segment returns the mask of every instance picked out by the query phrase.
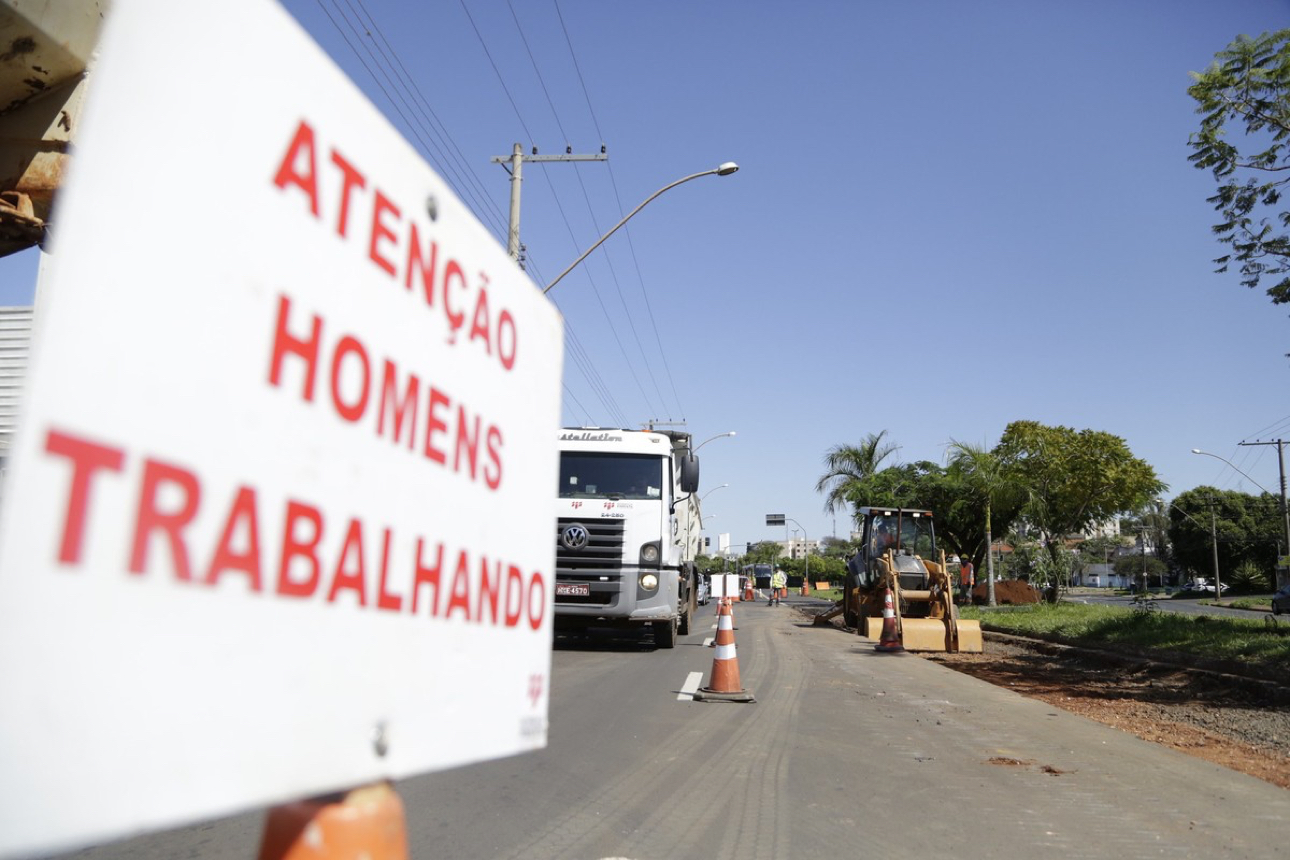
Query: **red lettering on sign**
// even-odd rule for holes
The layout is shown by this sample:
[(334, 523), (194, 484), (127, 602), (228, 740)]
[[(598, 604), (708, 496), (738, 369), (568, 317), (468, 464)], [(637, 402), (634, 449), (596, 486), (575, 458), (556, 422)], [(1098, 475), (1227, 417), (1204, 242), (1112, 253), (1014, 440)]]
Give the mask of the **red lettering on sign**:
[(400, 219), (400, 210), (378, 189), (375, 193), (372, 221), (371, 237), (368, 250), (369, 258), (389, 275), (396, 276), (397, 272), (395, 265), (382, 255), (380, 245), (384, 243), (393, 243), (397, 241), (396, 235), (387, 225), (386, 215), (392, 215), (396, 222)]
[(427, 567), (423, 560), (424, 541), (419, 538), (416, 544), (411, 612), (416, 615), (421, 588), (424, 584), (431, 589), (430, 606), (429, 615), (437, 615), (437, 608), (440, 592), (441, 574), (443, 562), (444, 548), (441, 543), (436, 546), (436, 553), (433, 566)]
[(404, 282), (407, 291), (413, 290), (413, 275), (420, 275), (423, 296), (427, 306), (434, 306), (434, 283), (438, 253), (438, 244), (432, 240), (428, 244), (427, 255), (422, 256), (420, 237), (417, 225), (413, 222), (410, 228), (410, 235)]
[(392, 538), (392, 531), (386, 527), (383, 532), (382, 550), (377, 604), (378, 608), (398, 612), (402, 607), (402, 597), (397, 594), (391, 594), (387, 587), (389, 569), (390, 553)]
[(504, 604), (506, 608), (504, 619), (505, 626), (510, 627), (516, 626), (523, 612), (523, 601), (524, 595), (522, 571), (516, 565), (508, 565)]
[(516, 357), (517, 335), (514, 319), (508, 310), (502, 309), (498, 315), (497, 332), (497, 343), (499, 359), (505, 369), (509, 370), (513, 368)]
[[(248, 575), (251, 590), (257, 592), (261, 590), (261, 566), (259, 533), (255, 491), (248, 487), (240, 487), (228, 515), (218, 544), (205, 577), (206, 584), (215, 585), (222, 572), (229, 570), (242, 571)], [(246, 533), (246, 549), (242, 552), (236, 551), (232, 545), (235, 534), (240, 529)]]
[(477, 620), (483, 623), (485, 608), (489, 613), (489, 623), (497, 625), (500, 590), (502, 585), (501, 564), (497, 563), (495, 569), (490, 569), (489, 562), (486, 557), (481, 557), (479, 567), (480, 597)]
[(342, 174), (342, 182), (336, 231), (339, 236), (345, 237), (347, 233), (348, 217), (352, 190), (356, 187), (360, 189), (366, 189), (366, 180), (360, 172), (355, 168), (337, 151), (333, 149), (331, 155), (331, 160), (340, 170)]
[[(176, 576), (183, 581), (191, 581), (191, 570), (188, 550), (181, 531), (195, 518), (200, 500), (200, 486), (195, 474), (185, 469), (149, 459), (145, 461), (141, 492), (137, 512), (130, 566), (131, 573), (145, 573), (149, 542), (153, 532), (159, 532), (169, 546)], [(161, 510), (159, 497), (168, 485), (182, 497), (180, 503), (172, 510)]]
[(390, 438), (397, 444), (403, 433), (403, 427), (406, 420), (408, 426), (407, 447), (411, 450), (414, 445), (420, 386), (420, 382), (415, 374), (409, 376), (400, 399), (397, 388), (397, 369), (392, 361), (385, 360), (381, 400), (377, 431), (378, 436), (385, 436), (386, 414), (392, 415), (393, 427)]
[(351, 519), (342, 549), (333, 574), (331, 588), (327, 597), (328, 602), (335, 602), (337, 595), (342, 589), (356, 592), (360, 606), (366, 606), (366, 581), (361, 524), (357, 519)]
[[(317, 553), (323, 534), (322, 513), (313, 507), (290, 500), (287, 505), (276, 593), (287, 596), (305, 598), (312, 595), (316, 589), (321, 575), (321, 565)], [(300, 560), (307, 567), (308, 575), (304, 580), (293, 579), (289, 573), (294, 560)], [(310, 535), (304, 539), (298, 538), (297, 525), (306, 523), (311, 529)]]
[[(403, 285), (406, 293), (415, 295), (414, 281), (419, 279), (421, 298), (427, 309), (442, 307), (450, 344), (457, 344), (457, 332), (465, 325), (467, 309), (473, 309), (469, 333), (463, 342), (480, 346), (485, 356), (495, 357), (504, 371), (513, 369), (517, 353), (518, 333), (513, 315), (504, 306), (494, 311), (488, 291), (489, 275), (481, 270), (474, 281), (466, 276), (468, 266), (447, 251), (441, 272), (439, 266), (440, 246), (430, 235), (433, 225), (404, 214), (406, 209), (336, 147), (328, 147), (328, 160), (338, 173), (339, 190), (334, 200), (322, 198), (319, 185), (318, 156), (319, 145), (313, 127), (301, 119), (272, 179), (278, 189), (302, 191), (312, 217), (321, 220), (323, 203), (335, 206), (335, 230), (338, 237), (361, 248), (368, 258), (386, 276)], [(365, 235), (351, 237), (349, 231), (350, 215), (366, 193), (372, 194), (371, 220), (355, 219), (356, 229), (366, 229)], [(436, 304), (436, 292), (442, 296), (443, 302)]]
[[(300, 359), (301, 399), (311, 403), (319, 363), (330, 357), (330, 406), (344, 422), (355, 424), (371, 420), (372, 358), (363, 342), (351, 334), (343, 334), (333, 345), (325, 336), (325, 322), (316, 314), (292, 318), (292, 301), (284, 295), (279, 297), (268, 383), (280, 389), (289, 357)], [(503, 437), (500, 429), (458, 403), (440, 389), (430, 384), (425, 387), (425, 428), (420, 455), (473, 481), (480, 480), (491, 490), (499, 490), (503, 477)], [(414, 374), (409, 374), (400, 389), (400, 370), (393, 360), (384, 357), (382, 364), (381, 390), (373, 428), (378, 437), (387, 437), (413, 452), (421, 406), (422, 381)], [(307, 318), (310, 332), (305, 339), (291, 335), (290, 330), (302, 328), (298, 319)]]
[(447, 423), (439, 416), (441, 411), (449, 406), (451, 402), (449, 398), (436, 388), (430, 387), (429, 396), (428, 419), (423, 452), (429, 458), (441, 464), (446, 463), (446, 453), (434, 443), (434, 436), (446, 432), (448, 428)]
[(121, 472), (124, 462), (124, 453), (122, 449), (108, 447), (52, 430), (47, 433), (45, 449), (48, 453), (67, 458), (71, 461), (73, 469), (58, 558), (61, 563), (74, 564), (79, 562), (88, 508), (91, 500), (91, 479), (98, 470)]
[(478, 449), (480, 422), (479, 417), (469, 418), (466, 413), (464, 407), (459, 406), (457, 410), (457, 419), (456, 424), (457, 430), (455, 450), (454, 470), (461, 471), (463, 459), (469, 463), (469, 474), (471, 478), (475, 479), (478, 454)]
[(487, 439), (486, 448), (489, 460), (484, 469), (484, 480), (488, 487), (495, 490), (500, 486), (502, 479), (502, 470), (500, 449), (502, 445), (502, 435), (500, 429), (495, 426), (489, 426), (487, 433)]
[[(285, 190), (287, 185), (292, 185), (304, 191), (309, 200), (311, 214), (316, 218), (319, 217), (319, 208), (314, 131), (303, 119), (298, 125), (292, 140), (275, 176), (274, 183), (279, 189)], [(302, 154), (306, 160), (304, 173), (299, 172), (296, 168), (297, 162)]]
[[(481, 339), (484, 343), (484, 350), (487, 355), (492, 355), (491, 338), (491, 327), (488, 303), (488, 295), (486, 286), (479, 290), (472, 320), (471, 330), (469, 334), (469, 340)], [(482, 282), (486, 285), (488, 279), (481, 277)]]
[[(140, 467), (131, 480), (137, 481), (137, 505), (131, 509), (96, 501), (93, 489), (100, 474), (126, 475), (130, 460), (124, 449), (51, 429), (46, 435), (45, 454), (71, 464), (71, 479), (58, 509), (64, 513), (57, 559), (65, 565), (86, 565), (82, 546), (93, 544), (95, 531), (116, 530), (130, 535), (128, 556), (119, 570), (135, 579), (159, 572), (153, 548), (160, 542), (169, 569), (165, 581), (176, 587), (199, 584), (209, 589), (236, 588), (249, 597), (314, 601), (321, 605), (348, 601), (357, 609), (410, 614), (435, 620), (497, 627), (541, 629), (549, 596), (542, 573), (525, 574), (519, 565), (415, 535), (400, 543), (390, 525), (378, 525), (381, 546), (378, 575), (371, 578), (364, 521), (349, 517), (331, 542), (324, 512), (309, 502), (283, 498), (283, 516), (275, 584), (265, 588), (263, 562), (266, 549), (262, 522), (263, 492), (247, 484), (237, 484), (226, 507), (203, 508), (203, 479), (185, 466), (146, 456), (132, 458)], [(450, 586), (445, 579), (445, 558), (452, 567)], [(230, 572), (244, 574), (235, 583), (227, 586)], [(123, 489), (118, 482), (98, 492)]]
[(459, 554), (450, 594), (450, 598), (444, 613), (444, 617), (450, 617), (455, 610), (460, 610), (465, 613), (466, 620), (473, 620), (471, 611), (469, 561), (467, 554), (463, 549)]
[[(340, 339), (333, 355), (331, 374), (331, 390), (333, 402), (337, 412), (345, 421), (356, 422), (362, 418), (367, 406), (371, 385), (370, 364), (364, 347), (354, 337), (346, 335)], [(361, 383), (359, 396), (354, 402), (348, 403), (344, 402), (340, 384), (342, 373), (342, 365), (346, 356), (351, 354), (357, 357)]]
[(302, 396), (305, 401), (312, 401), (316, 368), (322, 333), (322, 318), (314, 314), (311, 318), (311, 332), (307, 340), (297, 339), (287, 332), (287, 319), (291, 306), (290, 298), (280, 294), (278, 305), (278, 312), (276, 321), (269, 379), (271, 385), (279, 387), (284, 356), (293, 354), (305, 360), (304, 388)]
[[(547, 592), (543, 576), (538, 572), (534, 572), (530, 579), (528, 593), (527, 612), (531, 629), (538, 630), (545, 615), (547, 601)], [(536, 612), (534, 608), (536, 603)]]

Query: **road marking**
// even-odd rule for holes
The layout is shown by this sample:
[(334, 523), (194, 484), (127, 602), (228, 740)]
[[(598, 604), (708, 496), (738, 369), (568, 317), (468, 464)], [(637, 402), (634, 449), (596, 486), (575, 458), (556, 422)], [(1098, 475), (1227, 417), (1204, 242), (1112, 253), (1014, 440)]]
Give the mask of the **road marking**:
[(714, 638), (710, 637), (704, 639), (704, 644), (703, 642), (704, 647), (711, 647), (715, 640)]
[(692, 672), (687, 675), (686, 680), (677, 696), (677, 700), (684, 701), (693, 700), (693, 695), (698, 689), (703, 677), (702, 672)]

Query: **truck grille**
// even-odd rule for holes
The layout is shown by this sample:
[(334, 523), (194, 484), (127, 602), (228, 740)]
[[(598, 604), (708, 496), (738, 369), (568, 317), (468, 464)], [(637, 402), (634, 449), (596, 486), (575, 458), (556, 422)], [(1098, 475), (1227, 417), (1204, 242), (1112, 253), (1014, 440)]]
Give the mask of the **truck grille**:
[(609, 568), (619, 568), (623, 561), (623, 520), (559, 518), (557, 522), (556, 539), (556, 565), (558, 569), (571, 570)]

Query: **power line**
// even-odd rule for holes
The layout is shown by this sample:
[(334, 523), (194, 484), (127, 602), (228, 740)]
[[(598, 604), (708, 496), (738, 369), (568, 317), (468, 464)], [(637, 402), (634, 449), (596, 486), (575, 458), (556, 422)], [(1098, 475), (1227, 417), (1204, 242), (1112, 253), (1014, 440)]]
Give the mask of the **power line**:
[[(662, 346), (661, 337), (645, 285), (643, 275), (631, 236), (630, 228), (626, 228), (625, 232), (632, 262), (635, 269), (649, 320), (654, 333), (659, 355), (669, 382), (679, 417), (684, 414), (672, 375), (666, 352)], [(573, 45), (558, 0), (552, 0), (557, 16), (594, 126), (603, 143), (604, 139)], [(612, 165), (607, 163), (608, 171), (620, 218), (625, 213)], [(645, 360), (645, 366), (660, 400), (664, 399), (654, 376), (651, 361)], [(629, 320), (633, 317), (628, 313)], [(644, 352), (641, 347), (642, 357)]]
[[(345, 26), (341, 25), (321, 0), (315, 1), (369, 77), (418, 144), (422, 154), (475, 212), (482, 221), (488, 218), (489, 201), (486, 194), (477, 194), (469, 179), (474, 177), (474, 186), (482, 190), (478, 177), (466, 168), (465, 174), (454, 166), (444, 148), (460, 150), (445, 131), (441, 134), (416, 115), (419, 111), (402, 93), (410, 91), (420, 92), (361, 0), (345, 0), (349, 14), (334, 0), (331, 5)], [(494, 204), (494, 230), (499, 222), (500, 214)], [(374, 41), (373, 30), (379, 35), (384, 47)], [(361, 12), (354, 7), (356, 1)]]

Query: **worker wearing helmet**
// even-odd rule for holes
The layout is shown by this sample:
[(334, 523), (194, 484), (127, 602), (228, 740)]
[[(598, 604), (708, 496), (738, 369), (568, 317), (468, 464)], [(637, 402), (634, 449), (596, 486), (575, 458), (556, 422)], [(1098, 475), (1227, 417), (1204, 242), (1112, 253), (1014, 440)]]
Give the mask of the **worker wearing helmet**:
[(770, 585), (771, 593), (768, 605), (779, 605), (782, 590), (786, 588), (786, 576), (782, 569), (776, 568), (771, 578)]

